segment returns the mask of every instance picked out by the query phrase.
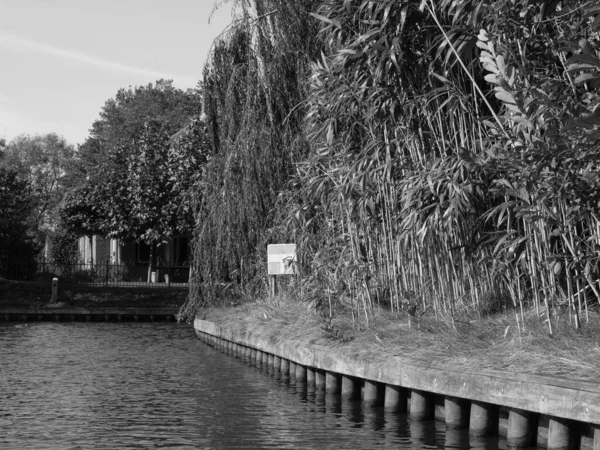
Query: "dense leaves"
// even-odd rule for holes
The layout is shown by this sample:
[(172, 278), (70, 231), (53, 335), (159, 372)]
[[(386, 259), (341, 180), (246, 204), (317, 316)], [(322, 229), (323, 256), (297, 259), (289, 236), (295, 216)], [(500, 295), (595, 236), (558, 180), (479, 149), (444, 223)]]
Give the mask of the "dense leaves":
[(195, 277), (184, 316), (192, 317), (198, 304), (215, 301), (216, 291), (223, 282), (235, 281), (246, 287), (248, 282), (260, 280), (264, 273), (266, 246), (276, 235), (274, 210), (278, 195), (293, 172), (293, 164), (303, 158), (308, 149), (302, 129), (305, 110), (306, 87), (304, 82), (310, 74), (309, 58), (317, 54), (316, 24), (308, 13), (315, 10), (317, 1), (266, 0), (253, 2), (252, 8), (245, 2), (239, 2), (241, 17), (230, 30), (215, 42), (204, 75), (204, 101), (212, 156), (194, 194), (200, 199), (194, 238), (194, 253)]
[(456, 316), (492, 312), (500, 308), (534, 306), (552, 333), (552, 322), (565, 307), (576, 328), (593, 299), (600, 300), (598, 284), (600, 215), (598, 143), (600, 139), (600, 8), (592, 0), (459, 0), (367, 0), (299, 1), (256, 0), (235, 2), (242, 17), (215, 43), (204, 76), (206, 122), (195, 126), (206, 129), (211, 157), (194, 188), (197, 208), (194, 246), (196, 275), (183, 316), (192, 317), (198, 306), (218, 299), (216, 287), (231, 281), (263, 281), (265, 244), (285, 240), (299, 244), (304, 292), (326, 298), (332, 312), (339, 303), (367, 319), (376, 303), (398, 312), (430, 309), (453, 325)]
[(31, 212), (27, 219), (28, 230), (42, 246), (46, 237), (54, 229), (57, 219), (58, 208), (69, 182), (66, 174), (73, 160), (74, 148), (65, 139), (55, 134), (32, 136), (22, 135), (9, 142), (0, 158), (0, 166), (17, 173), (18, 178), (25, 183), (27, 196), (27, 203), (31, 205)]
[(129, 238), (150, 243), (167, 241), (174, 233), (188, 231), (192, 224), (191, 206), (186, 194), (207, 156), (201, 137), (184, 134), (184, 138), (173, 141), (171, 136), (188, 124), (191, 118), (200, 112), (200, 97), (197, 91), (182, 91), (173, 87), (171, 82), (161, 80), (154, 85), (119, 91), (114, 99), (107, 101), (98, 121), (94, 123), (89, 139), (79, 149), (79, 163), (74, 176), (80, 178), (65, 200), (62, 211), (62, 219), (66, 228), (79, 234), (98, 234), (108, 237)]
[(35, 235), (29, 227), (29, 220), (34, 208), (32, 199), (29, 193), (29, 187), (26, 181), (19, 178), (17, 171), (0, 167), (0, 269), (3, 263), (13, 262), (29, 262), (34, 260), (40, 248), (39, 244), (35, 239)]

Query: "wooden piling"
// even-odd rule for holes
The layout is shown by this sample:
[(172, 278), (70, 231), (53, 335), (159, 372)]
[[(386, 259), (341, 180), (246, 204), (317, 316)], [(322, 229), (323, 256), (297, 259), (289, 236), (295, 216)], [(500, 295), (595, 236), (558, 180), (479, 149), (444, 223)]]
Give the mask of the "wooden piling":
[(532, 445), (534, 433), (533, 432), (533, 415), (527, 411), (516, 409), (510, 409), (509, 411), (507, 435), (507, 445), (510, 447), (526, 447)]
[(297, 383), (298, 382), (305, 383), (307, 380), (307, 372), (306, 367), (300, 364), (296, 364), (295, 378)]
[(291, 381), (295, 380), (296, 372), (296, 363), (292, 361), (290, 361), (289, 364), (289, 377), (290, 381)]
[(273, 369), (274, 373), (280, 373), (281, 371), (281, 359), (280, 357), (275, 355), (273, 361)]
[(353, 377), (348, 376), (344, 374), (341, 379), (341, 395), (343, 399), (356, 399), (360, 397), (360, 389), (361, 389), (359, 380)]
[(326, 386), (326, 392), (329, 394), (338, 394), (341, 389), (341, 377), (339, 374), (331, 372), (326, 372), (326, 378), (325, 376)]
[(308, 367), (307, 368), (307, 385), (309, 386), (313, 386), (315, 385), (316, 377), (316, 373), (314, 368)]
[(384, 406), (385, 410), (389, 411), (402, 413), (406, 412), (407, 399), (406, 390), (399, 386), (393, 385), (385, 385), (385, 393)]
[(485, 436), (496, 435), (498, 431), (498, 408), (494, 405), (482, 402), (472, 401), (470, 411), (469, 430), (469, 434), (476, 437)]
[(425, 420), (433, 418), (433, 403), (430, 394), (423, 391), (416, 390), (412, 390), (411, 395), (410, 409), (409, 416), (413, 420)]
[(281, 358), (281, 376), (284, 377), (289, 377), (290, 365), (290, 361), (284, 358)]
[(324, 371), (320, 370), (315, 370), (315, 385), (316, 389), (326, 389), (326, 375)]
[(553, 417), (549, 419), (548, 429), (547, 450), (567, 450), (570, 446), (571, 435), (570, 430), (569, 421), (562, 419)]
[(370, 380), (365, 380), (363, 396), (363, 403), (367, 406), (379, 406), (382, 402), (382, 387), (380, 383)]
[(447, 427), (453, 429), (459, 429), (469, 427), (469, 404), (462, 399), (451, 397), (444, 397), (445, 422)]

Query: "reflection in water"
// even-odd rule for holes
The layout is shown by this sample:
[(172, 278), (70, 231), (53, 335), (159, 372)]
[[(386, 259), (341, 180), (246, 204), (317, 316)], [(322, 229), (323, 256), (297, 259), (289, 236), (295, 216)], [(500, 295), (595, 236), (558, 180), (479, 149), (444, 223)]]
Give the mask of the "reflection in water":
[(441, 448), (498, 448), (497, 439), (472, 441), (465, 432), (446, 431), (443, 423), (409, 421), (405, 414), (385, 413), (382, 408), (363, 407), (359, 401), (345, 400), (284, 376), (250, 359), (227, 356), (195, 339), (190, 328), (183, 325), (159, 323), (41, 323), (18, 328), (13, 324), (0, 324), (0, 449), (59, 449), (170, 448), (193, 449), (263, 448), (340, 449), (398, 448), (410, 449)]

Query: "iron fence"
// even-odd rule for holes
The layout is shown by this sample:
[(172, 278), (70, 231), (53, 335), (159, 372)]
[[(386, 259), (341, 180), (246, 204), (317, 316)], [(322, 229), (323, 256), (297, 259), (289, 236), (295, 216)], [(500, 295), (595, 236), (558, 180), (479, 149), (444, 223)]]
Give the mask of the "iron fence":
[(57, 276), (64, 283), (79, 285), (87, 285), (125, 287), (172, 288), (187, 288), (190, 274), (190, 267), (181, 265), (160, 264), (149, 270), (149, 263), (115, 263), (109, 260), (85, 263), (64, 263), (53, 261), (0, 261), (0, 277), (11, 280), (20, 281), (40, 281)]

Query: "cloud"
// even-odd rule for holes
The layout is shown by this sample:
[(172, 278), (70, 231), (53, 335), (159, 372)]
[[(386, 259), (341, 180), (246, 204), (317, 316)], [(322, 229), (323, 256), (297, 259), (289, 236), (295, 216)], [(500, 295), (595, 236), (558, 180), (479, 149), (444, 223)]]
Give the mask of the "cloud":
[(135, 74), (149, 77), (155, 79), (173, 79), (176, 83), (178, 82), (187, 87), (194, 87), (199, 79), (189, 76), (175, 74), (133, 66), (92, 56), (79, 51), (57, 47), (43, 43), (37, 42), (11, 33), (7, 33), (0, 31), (0, 46), (15, 51), (24, 52), (28, 52), (52, 56), (73, 61), (82, 64), (97, 67), (111, 72)]

